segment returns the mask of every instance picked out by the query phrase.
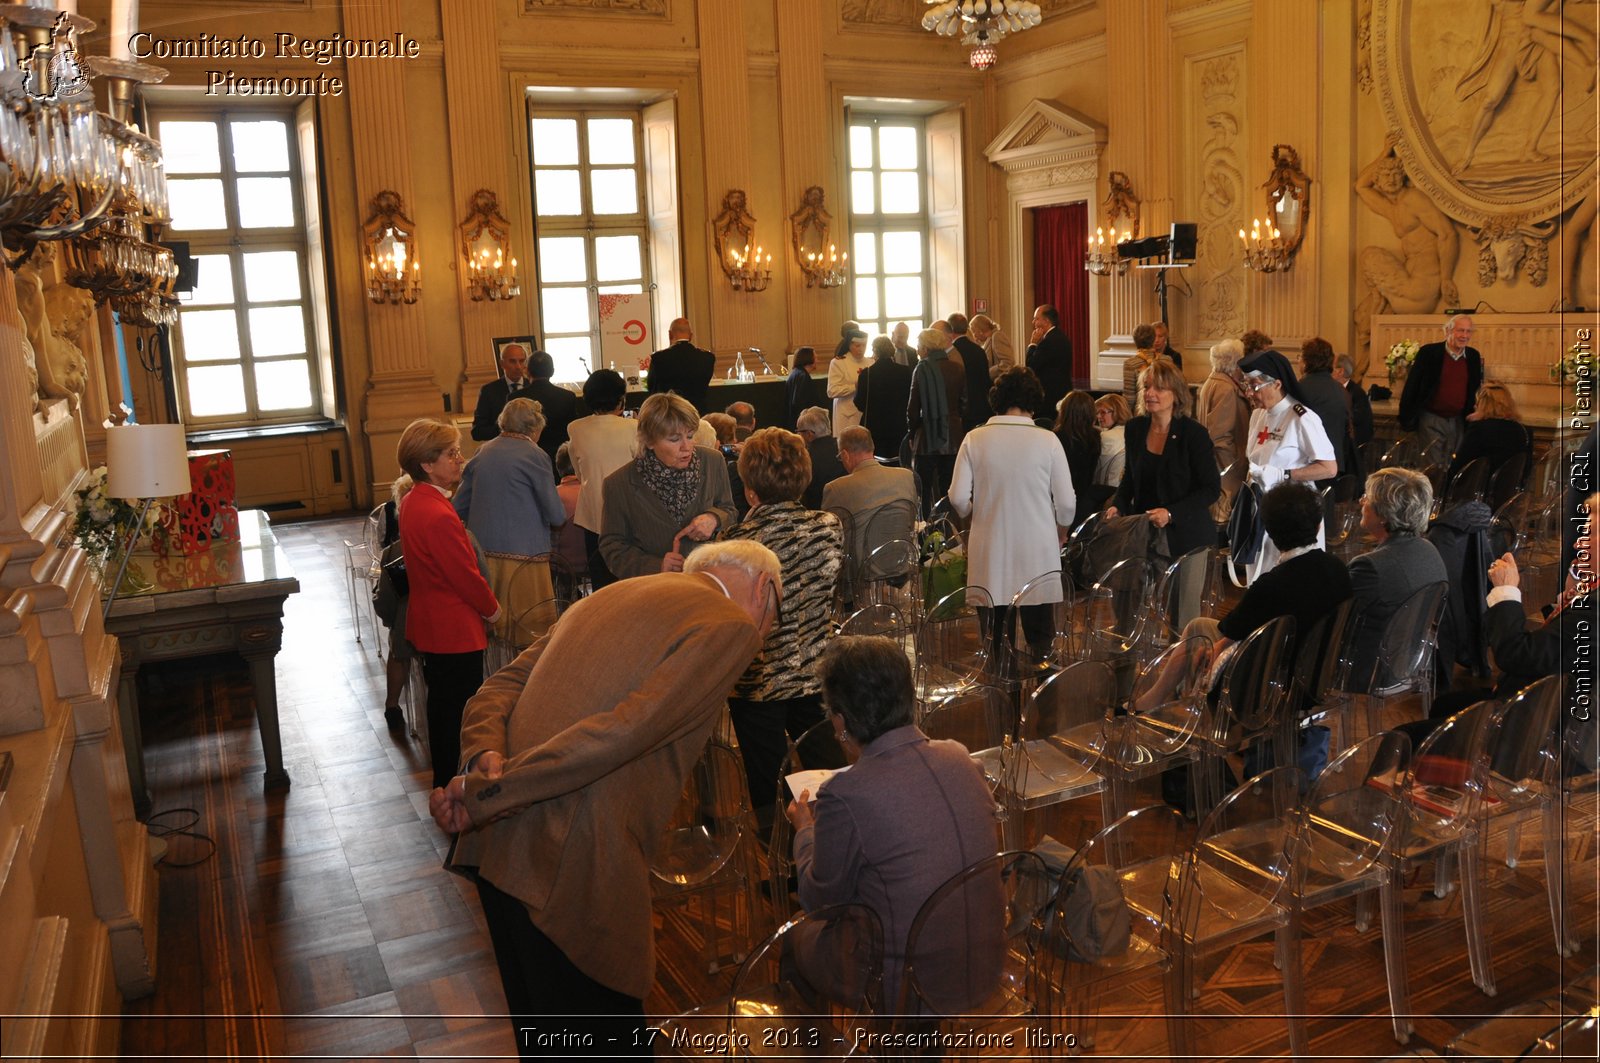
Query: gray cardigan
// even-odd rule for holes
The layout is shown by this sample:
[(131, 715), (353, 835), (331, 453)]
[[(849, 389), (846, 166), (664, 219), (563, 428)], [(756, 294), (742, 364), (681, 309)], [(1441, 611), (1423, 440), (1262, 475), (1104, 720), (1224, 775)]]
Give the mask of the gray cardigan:
[[(666, 554), (672, 549), (672, 540), (688, 521), (677, 522), (637, 471), (632, 460), (606, 477), (603, 488), (603, 508), (600, 549), (605, 562), (618, 579), (657, 573)], [(725, 460), (719, 451), (696, 446), (704, 473), (690, 516), (709, 513), (716, 518), (719, 531), (737, 519)], [(686, 555), (699, 543), (685, 538), (679, 548)]]
[(1350, 643), (1351, 689), (1365, 690), (1374, 673), (1381, 639), (1388, 622), (1400, 605), (1425, 585), (1448, 580), (1445, 565), (1434, 545), (1426, 539), (1409, 534), (1393, 536), (1372, 550), (1353, 559), (1349, 567), (1354, 599), (1352, 618), (1357, 627)]
[(487, 553), (534, 556), (551, 552), (551, 529), (566, 522), (565, 510), (557, 492), (551, 459), (535, 444), (524, 439), (502, 435), (485, 443), (466, 466), (461, 483), (452, 499), (455, 509)]

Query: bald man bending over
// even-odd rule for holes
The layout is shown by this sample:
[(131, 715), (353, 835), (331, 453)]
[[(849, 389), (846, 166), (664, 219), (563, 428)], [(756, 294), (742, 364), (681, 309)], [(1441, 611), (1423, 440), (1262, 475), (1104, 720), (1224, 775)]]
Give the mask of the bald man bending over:
[(652, 354), (648, 379), (649, 393), (675, 392), (693, 404), (702, 416), (711, 411), (707, 403), (707, 390), (715, 365), (715, 356), (710, 352), (693, 346), (694, 332), (687, 318), (678, 318), (670, 323), (668, 335), (670, 346)]

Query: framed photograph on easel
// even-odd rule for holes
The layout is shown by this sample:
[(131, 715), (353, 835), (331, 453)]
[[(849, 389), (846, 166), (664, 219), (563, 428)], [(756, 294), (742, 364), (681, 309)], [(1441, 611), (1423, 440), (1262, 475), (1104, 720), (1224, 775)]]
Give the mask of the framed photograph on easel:
[(494, 358), (497, 375), (504, 379), (503, 359), (508, 347), (520, 347), (526, 364), (526, 359), (531, 356), (534, 351), (538, 349), (536, 337), (529, 335), (525, 336), (497, 337), (492, 340)]

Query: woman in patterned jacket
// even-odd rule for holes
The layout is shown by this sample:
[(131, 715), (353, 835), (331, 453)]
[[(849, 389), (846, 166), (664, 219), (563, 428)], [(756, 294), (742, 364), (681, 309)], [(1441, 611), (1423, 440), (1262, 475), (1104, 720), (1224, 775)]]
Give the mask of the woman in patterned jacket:
[[(832, 634), (831, 601), (844, 553), (841, 521), (831, 513), (808, 509), (799, 500), (811, 478), (811, 459), (801, 436), (780, 428), (767, 428), (750, 435), (742, 449), (736, 466), (751, 508), (743, 521), (724, 532), (723, 539), (750, 539), (765, 545), (778, 556), (782, 569), (783, 607), (756, 658), (738, 682), (728, 704), (746, 768), (752, 802), (762, 827), (770, 823), (778, 793), (778, 772), (787, 747), (785, 733), (796, 739), (822, 719), (821, 686), (813, 668)], [(817, 750), (810, 758), (826, 760), (826, 750)]]

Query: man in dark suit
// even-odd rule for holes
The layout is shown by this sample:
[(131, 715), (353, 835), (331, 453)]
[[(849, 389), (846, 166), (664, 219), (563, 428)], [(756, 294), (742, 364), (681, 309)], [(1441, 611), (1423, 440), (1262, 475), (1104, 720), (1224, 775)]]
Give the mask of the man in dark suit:
[(898, 458), (900, 445), (907, 432), (906, 412), (911, 388), (912, 370), (894, 360), (892, 345), (880, 335), (873, 345), (874, 357), (872, 363), (860, 373), (853, 401), (862, 416), (861, 426), (870, 432), (880, 455), (886, 459)]
[(819, 508), (823, 491), (827, 484), (845, 474), (845, 468), (838, 456), (838, 444), (832, 433), (828, 411), (820, 407), (811, 407), (801, 413), (797, 421), (797, 432), (805, 440), (812, 467), (812, 479), (801, 498), (806, 508), (815, 509)]
[(675, 392), (692, 403), (702, 415), (712, 411), (707, 402), (707, 390), (715, 365), (715, 354), (693, 346), (694, 332), (687, 318), (679, 318), (670, 323), (668, 335), (670, 346), (652, 354), (648, 377), (649, 394)]
[(1352, 438), (1358, 448), (1374, 438), (1374, 425), (1371, 401), (1365, 389), (1353, 379), (1355, 366), (1353, 358), (1347, 354), (1336, 357), (1333, 378), (1344, 387), (1350, 401)]
[(955, 337), (953, 351), (962, 358), (967, 380), (967, 426), (969, 430), (983, 424), (991, 414), (988, 399), (988, 395), (991, 385), (987, 356), (982, 347), (969, 336), (969, 322), (966, 316), (958, 312), (950, 314), (946, 319)]
[(1402, 428), (1441, 442), (1444, 449), (1442, 458), (1447, 462), (1459, 447), (1464, 431), (1465, 418), (1474, 411), (1477, 392), (1483, 380), (1483, 365), (1480, 351), (1467, 345), (1473, 333), (1473, 321), (1467, 314), (1456, 314), (1447, 319), (1444, 326), (1445, 340), (1421, 346), (1408, 373), (1399, 404), (1398, 419)]
[(485, 683), (463, 713), (460, 774), (430, 794), (430, 813), (441, 830), (460, 833), (449, 859), (453, 867), (474, 870), (514, 1026), (534, 1026), (539, 1015), (568, 1015), (567, 1030), (593, 1035), (595, 1055), (612, 1056), (606, 1037), (631, 1038), (655, 978), (649, 867), (690, 768), (702, 754), (735, 681), (760, 647), (776, 615), (782, 593), (778, 560), (760, 543), (707, 543), (685, 564), (685, 572), (622, 580), (578, 602), (551, 631)]
[(555, 367), (552, 357), (542, 350), (536, 350), (528, 360), (528, 371), (531, 381), (518, 397), (530, 398), (541, 404), (546, 423), (537, 444), (547, 453), (553, 464), (556, 450), (569, 439), (568, 426), (581, 413), (579, 399), (574, 393), (551, 382)]
[(1060, 401), (1074, 386), (1071, 343), (1059, 327), (1059, 315), (1055, 307), (1049, 304), (1042, 304), (1035, 309), (1032, 320), (1033, 331), (1026, 357), (1026, 365), (1035, 372), (1043, 386), (1048, 411), (1054, 411)]
[(471, 436), (474, 440), (481, 442), (496, 438), (500, 433), (498, 418), (506, 403), (513, 397), (533, 397), (523, 392), (529, 383), (527, 376), (528, 350), (522, 344), (514, 343), (505, 345), (500, 354), (501, 377), (487, 383), (481, 388), (474, 414)]

